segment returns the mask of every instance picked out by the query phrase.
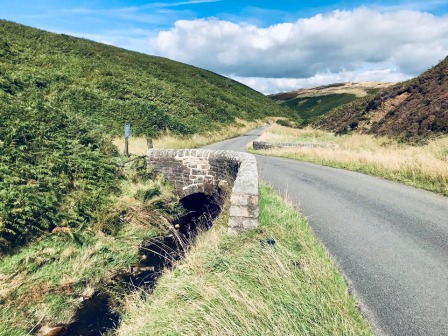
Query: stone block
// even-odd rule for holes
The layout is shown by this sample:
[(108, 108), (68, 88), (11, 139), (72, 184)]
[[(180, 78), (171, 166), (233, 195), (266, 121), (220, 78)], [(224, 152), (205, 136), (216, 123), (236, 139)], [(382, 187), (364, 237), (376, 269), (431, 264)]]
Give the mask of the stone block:
[(235, 217), (231, 217), (229, 218), (228, 227), (228, 233), (232, 233), (230, 234), (242, 232), (250, 229), (255, 228), (258, 226), (258, 219), (256, 218), (249, 218)]
[(231, 196), (230, 201), (232, 205), (245, 206), (257, 206), (258, 208), (258, 196), (257, 194), (255, 195), (251, 193), (243, 193), (233, 192)]
[(243, 206), (231, 205), (229, 211), (229, 216), (232, 217), (239, 217), (254, 218), (258, 218), (259, 209), (258, 206)]
[(197, 169), (191, 169), (190, 171), (190, 175), (205, 175), (206, 173), (206, 171), (205, 170)]

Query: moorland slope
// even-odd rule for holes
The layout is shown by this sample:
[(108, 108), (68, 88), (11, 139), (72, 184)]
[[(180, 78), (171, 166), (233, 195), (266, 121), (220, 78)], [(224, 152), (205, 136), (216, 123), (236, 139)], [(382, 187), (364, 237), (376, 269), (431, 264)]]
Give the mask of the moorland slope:
[(160, 57), (156, 57), (70, 36), (51, 33), (0, 19), (0, 102), (13, 96), (25, 104), (33, 104), (36, 95), (40, 95), (46, 103), (64, 113), (75, 114), (92, 120), (113, 135), (121, 134), (124, 122), (130, 122), (133, 126), (133, 134), (155, 136), (166, 129), (178, 134), (188, 134), (199, 133), (234, 122), (236, 118), (247, 120), (252, 120), (274, 115), (284, 116), (286, 111), (263, 95), (239, 83), (208, 71)]
[(354, 101), (359, 98), (378, 93), (381, 90), (393, 84), (391, 83), (370, 82), (358, 83), (338, 83), (306, 89), (300, 89), (288, 92), (271, 95), (270, 98), (282, 105), (290, 108), (296, 111), (305, 124), (314, 122), (320, 117), (328, 113), (334, 109), (343, 105)]
[(356, 130), (361, 133), (392, 136), (403, 139), (421, 139), (438, 134), (448, 134), (448, 57), (440, 63), (414, 79), (394, 85), (382, 91), (373, 97), (366, 97), (335, 109), (329, 114), (323, 117), (317, 124), (321, 128), (338, 133), (345, 133), (349, 131)]

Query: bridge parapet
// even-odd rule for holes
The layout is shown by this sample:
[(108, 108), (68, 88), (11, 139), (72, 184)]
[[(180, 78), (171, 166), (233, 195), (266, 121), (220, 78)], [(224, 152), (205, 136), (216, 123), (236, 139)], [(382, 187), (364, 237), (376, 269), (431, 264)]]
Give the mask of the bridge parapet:
[(213, 195), (229, 178), (233, 183), (232, 192), (230, 200), (230, 207), (228, 231), (234, 233), (247, 230), (258, 226), (258, 176), (256, 159), (252, 154), (230, 151), (195, 149), (149, 149), (148, 154), (148, 165), (152, 166), (157, 173), (162, 173), (173, 186), (180, 197), (184, 197), (196, 193), (203, 193)]

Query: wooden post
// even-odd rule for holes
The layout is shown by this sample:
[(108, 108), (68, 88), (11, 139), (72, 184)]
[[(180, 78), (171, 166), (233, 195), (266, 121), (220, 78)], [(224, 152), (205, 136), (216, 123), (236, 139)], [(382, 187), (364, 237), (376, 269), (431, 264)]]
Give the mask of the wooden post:
[(125, 138), (125, 155), (128, 156), (129, 156), (129, 143), (128, 138)]
[(126, 123), (124, 126), (125, 145), (125, 155), (128, 156), (129, 156), (129, 145), (128, 140), (130, 136), (131, 133), (130, 128), (130, 124)]
[(147, 138), (147, 149), (152, 149), (153, 147), (153, 142), (151, 138)]

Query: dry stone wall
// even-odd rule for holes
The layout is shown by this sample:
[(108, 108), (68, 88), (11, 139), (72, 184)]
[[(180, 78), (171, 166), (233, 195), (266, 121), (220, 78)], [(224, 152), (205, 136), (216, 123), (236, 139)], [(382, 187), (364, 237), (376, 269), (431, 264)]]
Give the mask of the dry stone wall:
[(149, 149), (148, 154), (148, 165), (153, 167), (155, 172), (163, 174), (173, 185), (178, 195), (183, 197), (199, 192), (211, 195), (215, 193), (219, 187), (226, 184), (229, 179), (233, 182), (232, 192), (230, 200), (230, 208), (228, 230), (231, 234), (242, 231), (258, 226), (258, 176), (256, 160), (253, 155), (239, 152), (214, 150), (190, 149), (181, 149), (177, 150), (167, 149)]
[(263, 150), (279, 148), (331, 148), (335, 148), (339, 147), (335, 144), (327, 143), (299, 143), (275, 142), (257, 141), (253, 141), (253, 148), (256, 150)]

